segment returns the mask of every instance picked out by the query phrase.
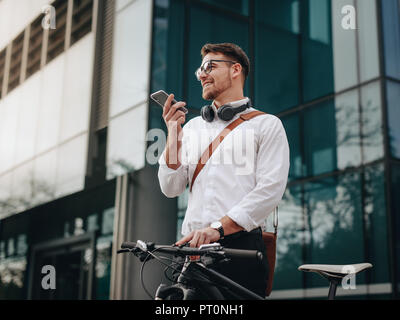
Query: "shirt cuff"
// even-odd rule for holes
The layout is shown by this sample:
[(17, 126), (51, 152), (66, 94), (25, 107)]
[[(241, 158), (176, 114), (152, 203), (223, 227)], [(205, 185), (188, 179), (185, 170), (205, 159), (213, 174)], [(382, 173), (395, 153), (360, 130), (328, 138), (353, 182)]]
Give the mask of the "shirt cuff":
[(259, 226), (249, 215), (240, 210), (240, 208), (235, 208), (235, 207), (228, 211), (227, 216), (240, 226), (244, 228), (248, 233)]

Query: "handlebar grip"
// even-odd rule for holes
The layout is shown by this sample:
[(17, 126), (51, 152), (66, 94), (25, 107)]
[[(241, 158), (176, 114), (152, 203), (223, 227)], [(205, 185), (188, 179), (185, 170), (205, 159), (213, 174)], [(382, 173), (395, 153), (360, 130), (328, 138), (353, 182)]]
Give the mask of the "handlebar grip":
[(254, 259), (256, 259), (261, 261), (263, 257), (263, 255), (260, 251), (254, 250), (246, 250), (238, 249), (224, 248), (224, 253), (225, 251), (226, 256), (234, 258)]
[(134, 242), (124, 242), (121, 244), (121, 248), (124, 249), (132, 249), (136, 247), (136, 243)]

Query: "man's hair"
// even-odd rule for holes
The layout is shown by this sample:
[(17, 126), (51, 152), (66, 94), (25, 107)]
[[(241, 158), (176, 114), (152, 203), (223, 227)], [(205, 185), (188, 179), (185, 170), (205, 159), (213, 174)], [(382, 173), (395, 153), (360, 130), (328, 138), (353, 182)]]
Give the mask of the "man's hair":
[(224, 43), (212, 44), (208, 43), (203, 46), (201, 50), (201, 55), (203, 59), (208, 53), (221, 53), (227, 57), (232, 59), (236, 62), (240, 63), (242, 67), (242, 72), (244, 76), (245, 81), (250, 71), (250, 62), (248, 57), (244, 51), (238, 45), (231, 43)]

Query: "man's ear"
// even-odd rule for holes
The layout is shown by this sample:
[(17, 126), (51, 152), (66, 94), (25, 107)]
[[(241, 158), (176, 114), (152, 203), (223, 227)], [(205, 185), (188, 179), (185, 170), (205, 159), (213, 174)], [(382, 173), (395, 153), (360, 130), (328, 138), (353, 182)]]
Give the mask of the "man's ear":
[(237, 64), (233, 65), (232, 72), (232, 78), (236, 78), (241, 76), (242, 72), (242, 67), (239, 63), (235, 63)]

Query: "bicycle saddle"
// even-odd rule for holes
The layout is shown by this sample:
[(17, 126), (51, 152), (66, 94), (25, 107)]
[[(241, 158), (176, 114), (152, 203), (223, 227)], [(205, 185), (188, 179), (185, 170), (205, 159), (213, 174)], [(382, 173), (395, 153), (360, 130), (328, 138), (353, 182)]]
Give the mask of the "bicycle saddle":
[(364, 270), (372, 267), (372, 264), (368, 263), (358, 263), (360, 264), (338, 265), (314, 264), (309, 264), (301, 265), (297, 270), (308, 272), (315, 272), (324, 276), (342, 278), (350, 274), (356, 274)]

